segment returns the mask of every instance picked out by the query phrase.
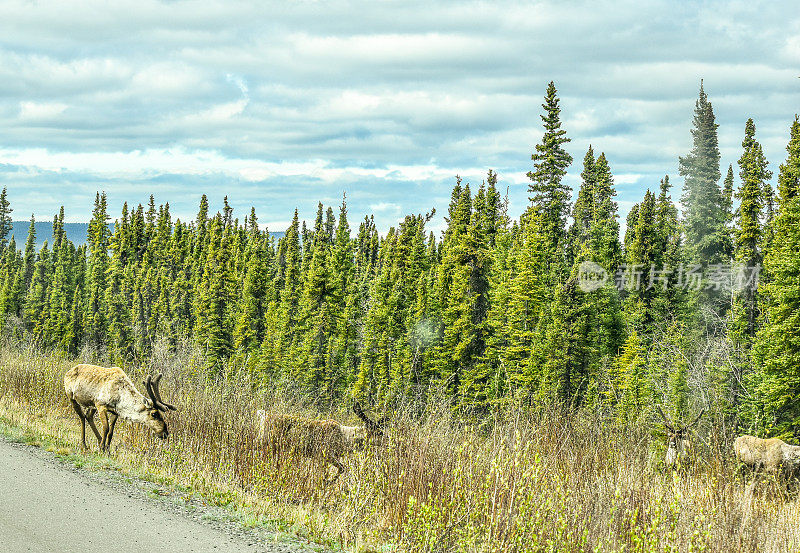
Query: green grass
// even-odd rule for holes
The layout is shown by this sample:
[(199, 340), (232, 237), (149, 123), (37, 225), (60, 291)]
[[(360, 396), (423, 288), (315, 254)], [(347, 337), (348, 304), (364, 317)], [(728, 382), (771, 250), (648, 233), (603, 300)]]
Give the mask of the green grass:
[[(163, 357), (153, 362), (166, 374), (162, 388), (165, 398), (180, 408), (169, 416), (170, 440), (161, 443), (140, 426), (119, 422), (111, 456), (80, 452), (78, 423), (63, 393), (61, 378), (73, 361), (36, 352), (0, 349), (0, 431), (9, 438), (50, 448), (69, 462), (93, 470), (117, 471), (149, 482), (152, 496), (219, 506), (242, 526), (262, 528), (323, 546), (356, 551), (470, 552), (607, 551), (612, 552), (727, 551), (800, 551), (800, 506), (795, 489), (774, 482), (759, 486), (750, 494), (733, 461), (728, 436), (717, 435), (714, 427), (703, 430), (705, 441), (723, 445), (714, 449), (699, 447), (698, 461), (679, 474), (663, 470), (658, 460), (663, 453), (653, 423), (641, 419), (625, 426), (584, 411), (567, 416), (558, 410), (508, 411), (493, 424), (476, 427), (454, 419), (447, 405), (433, 405), (421, 418), (400, 404), (394, 411), (386, 447), (361, 451), (345, 459), (348, 469), (334, 486), (325, 486), (325, 476), (318, 463), (302, 458), (273, 459), (257, 438), (254, 416), (256, 409), (357, 422), (352, 414), (338, 411), (320, 413), (278, 387), (263, 392), (244, 376), (230, 376), (211, 383), (191, 360)], [(135, 383), (141, 381), (146, 368), (128, 371)]]

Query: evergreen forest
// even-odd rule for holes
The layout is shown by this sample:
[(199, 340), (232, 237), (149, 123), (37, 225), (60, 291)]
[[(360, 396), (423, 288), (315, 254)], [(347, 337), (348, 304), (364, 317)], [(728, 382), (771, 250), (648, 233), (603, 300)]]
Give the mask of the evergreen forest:
[[(752, 119), (743, 120), (741, 155), (736, 166), (722, 167), (713, 103), (701, 85), (691, 126), (691, 147), (678, 161), (679, 175), (655, 182), (628, 214), (624, 233), (619, 219), (612, 162), (597, 145), (585, 152), (570, 152), (569, 129), (563, 128), (557, 90), (550, 82), (542, 106), (543, 138), (533, 149), (529, 173), (529, 204), (517, 220), (509, 215), (500, 175), (489, 169), (481, 184), (456, 180), (440, 237), (426, 228), (435, 213), (412, 214), (382, 234), (370, 216), (351, 219), (344, 196), (339, 206), (319, 206), (313, 222), (294, 219), (279, 239), (260, 226), (254, 209), (240, 220), (226, 201), (216, 214), (204, 195), (193, 222), (172, 219), (169, 204), (126, 205), (112, 213), (103, 192), (96, 195), (86, 243), (77, 247), (64, 235), (64, 208), (53, 219), (53, 240), (36, 251), (34, 219), (25, 245), (11, 235), (12, 210), (5, 189), (0, 197), (0, 308), (6, 333), (78, 358), (91, 351), (102, 360), (122, 366), (143, 362), (157, 344), (174, 349), (193, 347), (209, 379), (244, 370), (262, 386), (288, 387), (325, 406), (357, 399), (378, 410), (402, 402), (423, 409), (430, 400), (445, 400), (460, 417), (479, 420), (512, 405), (590, 409), (627, 424), (659, 407), (685, 421), (704, 408), (716, 423), (748, 432), (797, 440), (800, 430), (800, 119), (787, 120), (786, 158), (767, 162)], [(572, 190), (563, 181), (569, 167), (580, 164), (580, 190)]]

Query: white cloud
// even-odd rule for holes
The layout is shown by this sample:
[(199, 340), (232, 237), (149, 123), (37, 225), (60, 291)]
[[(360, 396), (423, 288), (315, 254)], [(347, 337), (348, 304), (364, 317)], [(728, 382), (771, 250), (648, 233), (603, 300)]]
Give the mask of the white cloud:
[(189, 66), (183, 63), (171, 63), (159, 62), (137, 68), (130, 77), (130, 85), (134, 92), (143, 96), (168, 96), (190, 94), (197, 89), (205, 86), (204, 80), (205, 76), (201, 70)]
[(790, 62), (796, 64), (800, 63), (800, 36), (794, 36), (787, 39), (785, 44), (783, 48), (783, 52)]
[[(276, 177), (309, 176), (327, 182), (367, 177), (415, 182), (452, 177), (458, 170), (432, 165), (389, 165), (384, 168), (334, 167), (326, 160), (308, 160), (300, 162), (268, 162), (255, 159), (237, 159), (228, 157), (216, 151), (192, 150), (177, 147), (168, 149), (151, 149), (126, 152), (96, 152), (86, 153), (54, 152), (39, 148), (29, 149), (0, 149), (0, 163), (43, 171), (81, 173), (100, 178), (140, 178), (150, 175), (170, 174), (197, 175), (226, 174), (252, 183)], [(467, 173), (480, 174), (481, 169), (467, 169)], [(379, 204), (384, 209), (392, 204)]]
[(67, 104), (58, 102), (40, 103), (28, 101), (22, 101), (20, 104), (19, 115), (20, 119), (32, 121), (52, 120), (63, 113), (68, 108)]
[(374, 212), (384, 212), (388, 211), (393, 212), (400, 212), (401, 206), (397, 204), (386, 202), (380, 202), (375, 204), (370, 204), (370, 209)]
[(436, 33), (416, 34), (412, 33), (368, 34), (357, 34), (350, 36), (314, 36), (303, 32), (289, 36), (291, 46), (296, 55), (317, 60), (324, 59), (347, 63), (355, 61), (385, 65), (406, 62), (417, 64), (461, 59), (465, 56), (480, 56), (485, 54), (491, 45), (482, 37)]
[(236, 101), (217, 105), (202, 111), (198, 114), (192, 115), (186, 117), (187, 122), (194, 122), (217, 123), (225, 121), (243, 113), (248, 104), (248, 100), (243, 99)]
[[(122, 194), (155, 186), (189, 196), (204, 187), (234, 187), (244, 198), (265, 198), (263, 219), (286, 223), (289, 206), (325, 197), (335, 200), (344, 188), (360, 209), (381, 208), (386, 225), (396, 220), (396, 214), (436, 207), (443, 214), (455, 174), (477, 185), (491, 168), (497, 170), (517, 213), (526, 205), (531, 152), (541, 136), (540, 106), (547, 81), (556, 81), (574, 162), (566, 181), (579, 184), (580, 163), (589, 144), (607, 156), (616, 177), (621, 206), (639, 200), (645, 188), (656, 188), (663, 174), (676, 172), (678, 157), (690, 148), (689, 126), (700, 77), (704, 79), (717, 115), (724, 166), (737, 160), (744, 120), (752, 116), (773, 169), (783, 160), (788, 127), (797, 108), (800, 14), (781, 3), (748, 3), (731, 0), (711, 0), (700, 5), (663, 0), (582, 2), (428, 3), (420, 1), (377, 3), (298, 2), (268, 5), (207, 0), (201, 4), (139, 0), (72, 2), (4, 2), (0, 28), (0, 163), (38, 183), (41, 202), (109, 184)], [(62, 180), (70, 185), (52, 193)]]

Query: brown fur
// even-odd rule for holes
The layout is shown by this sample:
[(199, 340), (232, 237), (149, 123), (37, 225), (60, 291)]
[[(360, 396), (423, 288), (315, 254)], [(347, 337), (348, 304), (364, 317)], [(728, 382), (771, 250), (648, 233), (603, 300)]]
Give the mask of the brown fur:
[[(89, 364), (79, 364), (68, 370), (64, 376), (65, 391), (81, 423), (82, 429), (82, 445), (86, 450), (85, 427), (87, 422), (96, 436), (101, 450), (108, 451), (112, 440), (116, 422), (119, 416), (144, 424), (161, 438), (166, 438), (168, 434), (166, 424), (161, 416), (161, 411), (165, 410), (164, 406), (144, 397), (135, 387), (123, 370), (117, 367), (108, 368)], [(97, 430), (93, 418), (98, 413), (102, 426), (102, 433)]]
[(800, 446), (792, 446), (777, 438), (763, 439), (748, 435), (744, 435), (737, 438), (734, 442), (734, 452), (739, 461), (756, 471), (775, 472), (782, 471), (788, 476), (800, 473)]
[(275, 414), (258, 411), (259, 422), (258, 437), (263, 441), (278, 461), (287, 454), (310, 458), (336, 467), (337, 473), (328, 483), (334, 483), (346, 468), (340, 458), (363, 446), (366, 441), (383, 437), (378, 423), (373, 423), (362, 426), (346, 426), (332, 420), (316, 420), (293, 415)]

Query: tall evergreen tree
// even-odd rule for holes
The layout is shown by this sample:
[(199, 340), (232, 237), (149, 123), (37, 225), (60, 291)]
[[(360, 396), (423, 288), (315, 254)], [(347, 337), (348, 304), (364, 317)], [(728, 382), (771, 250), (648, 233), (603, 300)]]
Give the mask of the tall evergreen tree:
[(36, 252), (35, 248), (36, 240), (35, 218), (32, 214), (24, 251), (24, 267), (23, 290), (26, 291), (30, 289), (36, 262)]
[(547, 245), (550, 237), (545, 233), (541, 214), (532, 206), (521, 217), (521, 227), (518, 231), (517, 239), (512, 247), (512, 256), (505, 318), (507, 322), (505, 326), (503, 341), (507, 346), (499, 353), (499, 362), (504, 368), (509, 392), (525, 401), (532, 400), (540, 386), (541, 377), (539, 368), (531, 356), (537, 330), (544, 311), (553, 293), (549, 282)]
[(195, 299), (195, 318), (197, 322), (195, 330), (196, 340), (204, 351), (207, 369), (214, 375), (221, 370), (225, 361), (232, 351), (231, 313), (229, 307), (232, 303), (231, 289), (232, 285), (231, 260), (229, 255), (230, 235), (229, 230), (225, 227), (222, 215), (218, 213), (216, 217), (212, 218), (208, 229), (210, 240), (202, 275), (199, 281), (199, 289)]
[(5, 248), (8, 241), (8, 238), (13, 228), (11, 214), (13, 210), (10, 206), (10, 203), (7, 197), (7, 189), (5, 186), (0, 194), (0, 247)]
[(745, 135), (742, 145), (744, 152), (739, 160), (741, 185), (736, 196), (740, 202), (737, 214), (735, 249), (735, 259), (741, 267), (743, 282), (739, 283), (739, 291), (735, 298), (734, 313), (734, 331), (740, 340), (750, 341), (755, 334), (757, 314), (757, 282), (752, 282), (753, 271), (760, 271), (762, 260), (762, 240), (763, 236), (762, 221), (764, 202), (763, 191), (773, 173), (767, 169), (767, 163), (760, 144), (755, 139), (755, 126), (752, 119), (748, 119), (745, 129)]
[[(796, 400), (800, 392), (800, 345), (796, 339), (800, 309), (800, 258), (797, 254), (800, 248), (800, 134), (800, 123), (796, 117), (791, 129), (786, 162), (780, 166), (778, 213), (773, 224), (776, 236), (780, 236), (781, 240), (776, 240), (765, 258), (764, 269), (771, 277), (763, 292), (767, 311), (766, 323), (756, 336), (755, 357), (762, 370), (755, 374), (756, 379), (752, 386), (758, 391), (756, 405), (751, 407), (750, 420), (763, 431), (782, 437), (796, 436), (800, 428), (800, 407)], [(754, 163), (756, 170), (761, 164)]]
[(323, 222), (323, 207), (320, 202), (311, 247), (311, 258), (308, 265), (299, 305), (300, 315), (299, 333), (304, 337), (298, 366), (292, 371), (297, 377), (329, 399), (334, 398), (337, 385), (335, 372), (333, 368), (333, 334), (338, 321), (339, 290), (335, 287), (331, 259), (331, 242), (328, 230), (332, 223), (328, 221)]
[(549, 237), (548, 251), (552, 262), (558, 262), (565, 244), (566, 234), (565, 225), (569, 209), (570, 187), (561, 182), (573, 159), (562, 146), (570, 141), (561, 127), (559, 100), (554, 83), (550, 81), (545, 96), (545, 102), (542, 106), (546, 113), (540, 116), (544, 124), (545, 131), (541, 143), (536, 145), (532, 158), (535, 167), (527, 175), (532, 182), (529, 186), (530, 201), (541, 211), (545, 234)]
[(49, 250), (47, 241), (45, 241), (37, 257), (30, 287), (27, 293), (23, 316), (24, 325), (32, 332), (35, 339), (39, 343), (43, 342), (43, 327), (46, 316), (47, 300), (51, 277), (51, 254)]
[(294, 331), (298, 320), (298, 308), (301, 292), (301, 265), (302, 259), (299, 221), (296, 209), (292, 221), (281, 242), (279, 255), (282, 259), (282, 279), (279, 295), (279, 303), (274, 315), (273, 322), (274, 326), (270, 328), (265, 337), (268, 343), (264, 344), (266, 351), (266, 366), (263, 368), (269, 372), (280, 374), (286, 371), (286, 362), (295, 350), (297, 337)]
[(105, 343), (107, 330), (105, 298), (107, 283), (109, 263), (109, 254), (108, 256), (110, 232), (107, 225), (108, 220), (106, 195), (97, 193), (95, 200), (93, 215), (89, 224), (88, 235), (89, 262), (88, 283), (88, 301), (85, 325), (88, 339), (92, 344), (99, 346)]
[(730, 164), (727, 173), (723, 183), (722, 197), (722, 201), (721, 205), (725, 216), (725, 223), (728, 230), (728, 238), (725, 251), (725, 258), (730, 258), (733, 254), (733, 231), (732, 227), (734, 219), (733, 203), (734, 193), (734, 174), (732, 166)]
[(686, 266), (684, 257), (681, 231), (677, 208), (672, 200), (670, 192), (671, 188), (669, 176), (665, 175), (660, 184), (660, 190), (656, 205), (656, 224), (657, 246), (654, 258), (654, 270), (648, 277), (648, 286), (655, 288), (655, 297), (652, 302), (654, 316), (660, 325), (672, 326), (675, 320), (684, 320), (686, 315), (687, 291), (682, 280), (684, 276), (681, 272)]
[[(617, 209), (617, 205), (613, 198), (617, 195), (614, 186), (613, 177), (608, 163), (605, 154), (601, 153), (594, 166), (595, 180), (592, 211), (587, 244), (588, 250), (592, 252), (591, 259), (597, 262), (611, 274), (615, 273), (621, 261), (622, 255), (622, 249), (619, 239), (619, 227)], [(586, 255), (582, 255), (582, 260), (589, 259)]]
[[(701, 81), (699, 96), (695, 106), (692, 131), (693, 145), (688, 155), (679, 158), (679, 172), (684, 178), (684, 192), (681, 200), (683, 208), (685, 243), (689, 263), (705, 266), (718, 264), (729, 261), (725, 256), (729, 248), (729, 234), (726, 222), (725, 198), (718, 184), (721, 177), (717, 128), (714, 112)], [(722, 315), (727, 308), (727, 298), (717, 289), (703, 285), (700, 289), (698, 298), (702, 306), (709, 306), (717, 315)]]
[(702, 263), (717, 263), (720, 259), (723, 249), (720, 231), (724, 223), (723, 198), (717, 183), (721, 177), (719, 162), (720, 158), (717, 133), (718, 125), (715, 121), (713, 109), (701, 82), (699, 97), (696, 103), (691, 133), (693, 138), (693, 147), (689, 154), (679, 159), (680, 175), (685, 178), (682, 200), (687, 248)]
[(358, 340), (358, 326), (360, 319), (360, 306), (356, 289), (354, 255), (354, 243), (350, 235), (351, 231), (347, 216), (346, 197), (343, 195), (331, 253), (331, 265), (333, 269), (332, 282), (336, 302), (335, 309), (340, 314), (335, 331), (333, 369), (336, 373), (330, 375), (331, 382), (335, 382), (339, 391), (345, 389), (351, 382), (356, 365)]
[(645, 341), (652, 336), (654, 317), (653, 303), (657, 295), (657, 288), (650, 283), (651, 271), (659, 270), (661, 254), (659, 246), (661, 241), (658, 235), (656, 212), (656, 196), (648, 189), (642, 202), (631, 213), (635, 213), (636, 219), (627, 221), (634, 226), (628, 228), (626, 235), (626, 269), (624, 274), (626, 289), (626, 310), (629, 320), (638, 331), (640, 340)]
[(594, 214), (597, 174), (593, 149), (591, 144), (583, 160), (583, 170), (581, 174), (582, 182), (572, 211), (573, 223), (570, 231), (571, 259), (575, 259), (583, 246), (587, 242)]

